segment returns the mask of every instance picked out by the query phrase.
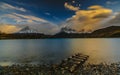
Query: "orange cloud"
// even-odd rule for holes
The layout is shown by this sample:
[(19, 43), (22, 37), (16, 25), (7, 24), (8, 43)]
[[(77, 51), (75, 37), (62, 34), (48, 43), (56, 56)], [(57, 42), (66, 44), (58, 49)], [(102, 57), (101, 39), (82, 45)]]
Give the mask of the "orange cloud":
[(17, 32), (21, 29), (13, 25), (3, 24), (0, 25), (0, 30), (1, 32), (9, 34), (12, 33), (13, 33)]
[(76, 30), (77, 31), (82, 31), (87, 32), (92, 31), (98, 28), (99, 28), (99, 27), (104, 20), (105, 22), (105, 19), (109, 18), (112, 13), (112, 10), (108, 9), (98, 5), (94, 5), (94, 6), (87, 7), (89, 8), (86, 10), (80, 10), (76, 11), (76, 14), (72, 17), (67, 20), (66, 23), (67, 26)]
[(71, 5), (66, 2), (64, 5), (67, 9), (74, 11), (78, 11), (79, 9), (79, 7), (76, 7)]

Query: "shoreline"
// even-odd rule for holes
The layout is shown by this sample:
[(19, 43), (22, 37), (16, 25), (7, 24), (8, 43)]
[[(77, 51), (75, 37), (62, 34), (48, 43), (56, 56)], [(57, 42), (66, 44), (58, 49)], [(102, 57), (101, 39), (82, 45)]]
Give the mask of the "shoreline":
[(114, 63), (108, 64), (110, 65), (104, 63), (98, 64), (85, 64), (81, 67), (79, 67), (73, 72), (67, 71), (69, 70), (61, 69), (60, 67), (56, 67), (55, 63), (54, 65), (42, 65), (36, 64), (38, 65), (26, 64), (22, 65), (18, 64), (14, 64), (10, 66), (0, 66), (0, 75), (4, 75), (8, 74), (15, 75), (79, 75), (77, 74), (82, 75), (86, 75), (90, 74), (89, 75), (99, 74), (103, 75), (101, 74), (106, 75), (104, 74), (109, 75), (116, 75), (120, 73), (120, 62), (116, 63)]
[(0, 75), (116, 75), (120, 74), (120, 62), (113, 63), (109, 64), (105, 63), (95, 64), (86, 63), (86, 62), (89, 57), (89, 56), (78, 53), (79, 54), (76, 54), (67, 58), (67, 59), (62, 60), (61, 63), (57, 64), (14, 64), (7, 66), (0, 66)]

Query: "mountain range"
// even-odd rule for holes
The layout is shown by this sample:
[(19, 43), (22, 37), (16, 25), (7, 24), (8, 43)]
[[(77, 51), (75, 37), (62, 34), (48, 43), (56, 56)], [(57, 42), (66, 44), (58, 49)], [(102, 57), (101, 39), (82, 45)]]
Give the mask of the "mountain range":
[(62, 31), (59, 33), (53, 36), (59, 38), (64, 38), (62, 37), (67, 38), (103, 38), (116, 37), (120, 37), (120, 26), (111, 26), (109, 27), (108, 27), (96, 30), (90, 33), (67, 33), (63, 31)]
[(47, 38), (119, 38), (120, 36), (120, 26), (112, 26), (96, 30), (90, 33), (84, 33), (80, 32), (78, 33), (74, 30), (72, 29), (62, 28), (60, 32), (55, 34), (56, 35), (48, 35), (41, 33), (37, 33), (36, 31), (32, 30), (27, 26), (28, 27), (26, 27), (22, 29), (17, 33), (11, 34), (0, 34), (0, 38), (3, 39), (32, 39)]

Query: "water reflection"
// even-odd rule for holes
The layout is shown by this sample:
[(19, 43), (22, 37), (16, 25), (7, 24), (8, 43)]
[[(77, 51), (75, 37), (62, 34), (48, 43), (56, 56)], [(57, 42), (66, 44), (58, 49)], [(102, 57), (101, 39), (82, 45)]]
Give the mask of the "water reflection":
[(21, 62), (19, 63), (30, 62), (41, 62), (41, 60), (44, 64), (44, 62), (48, 62), (55, 63), (66, 57), (69, 53), (68, 49), (69, 50), (70, 50), (68, 46), (67, 46), (69, 43), (70, 42), (64, 39), (58, 40), (60, 39), (47, 39), (45, 40), (1, 40), (0, 45), (0, 61), (10, 61), (18, 63)]
[(31, 63), (41, 63), (39, 62), (46, 63), (44, 62), (52, 63), (61, 62), (59, 61), (75, 53), (82, 53), (86, 54), (90, 56), (89, 62), (94, 63), (107, 62), (107, 63), (111, 62), (115, 62), (120, 60), (119, 58), (120, 56), (120, 49), (119, 45), (120, 43), (120, 39), (41, 39), (37, 40), (0, 40), (0, 65), (3, 62), (7, 62), (24, 63), (24, 62)]
[(119, 58), (120, 56), (119, 52), (120, 52), (119, 48), (120, 49), (119, 45), (120, 41), (120, 39), (74, 39), (73, 41), (72, 39), (71, 47), (76, 50), (74, 50), (75, 53), (80, 52), (81, 52), (90, 56), (89, 62), (94, 63), (106, 62), (107, 63), (116, 62), (120, 60)]

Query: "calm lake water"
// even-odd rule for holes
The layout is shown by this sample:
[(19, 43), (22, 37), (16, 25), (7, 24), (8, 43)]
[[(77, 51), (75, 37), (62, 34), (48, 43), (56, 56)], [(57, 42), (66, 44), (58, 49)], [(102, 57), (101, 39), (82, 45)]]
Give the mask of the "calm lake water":
[(0, 40), (0, 64), (3, 65), (8, 65), (14, 63), (59, 63), (61, 60), (66, 58), (76, 53), (82, 53), (90, 56), (89, 60), (87, 61), (90, 63), (99, 63), (104, 62), (108, 63), (115, 62), (119, 62), (120, 60), (120, 39), (39, 39), (35, 40)]

